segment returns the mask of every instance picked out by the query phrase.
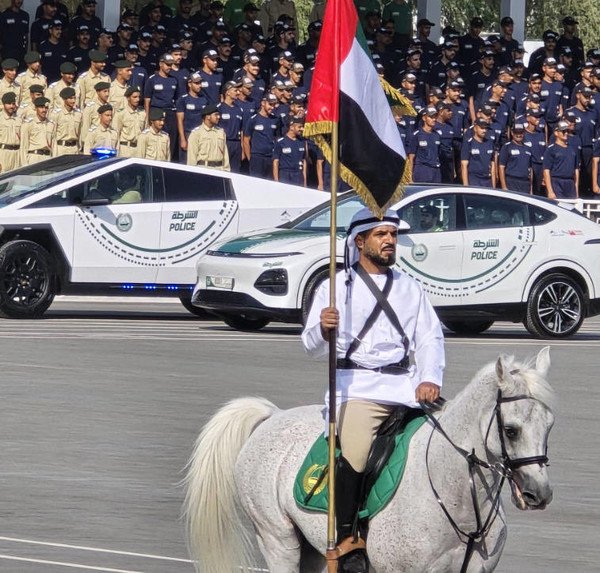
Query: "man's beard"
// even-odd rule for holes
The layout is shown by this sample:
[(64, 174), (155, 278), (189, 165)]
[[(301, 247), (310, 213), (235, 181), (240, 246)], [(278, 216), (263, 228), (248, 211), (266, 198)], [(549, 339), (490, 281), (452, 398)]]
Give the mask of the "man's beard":
[(373, 263), (382, 267), (391, 267), (395, 262), (396, 257), (395, 254), (395, 250), (389, 254), (379, 253), (365, 247), (364, 256), (369, 259)]

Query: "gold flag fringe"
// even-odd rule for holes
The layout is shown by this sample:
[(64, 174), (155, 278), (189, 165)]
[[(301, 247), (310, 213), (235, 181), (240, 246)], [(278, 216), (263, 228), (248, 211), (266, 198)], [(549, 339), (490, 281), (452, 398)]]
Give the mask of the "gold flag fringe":
[[(405, 186), (412, 182), (412, 171), (410, 162), (406, 159), (402, 178), (393, 194), (387, 202), (382, 207), (377, 203), (371, 192), (358, 176), (340, 161), (339, 166), (340, 178), (354, 189), (369, 209), (373, 212), (376, 217), (382, 219), (387, 209), (393, 204), (403, 198)], [(332, 132), (332, 122), (325, 121), (306, 124), (304, 131), (304, 136), (310, 136), (323, 153), (328, 162), (331, 164), (333, 155), (330, 143), (325, 135)], [(328, 131), (327, 125), (330, 126)]]
[(380, 77), (380, 83), (388, 99), (388, 101), (393, 111), (402, 113), (402, 115), (406, 115), (414, 117), (417, 113), (411, 102), (404, 96), (400, 92), (400, 91), (389, 84), (384, 78)]

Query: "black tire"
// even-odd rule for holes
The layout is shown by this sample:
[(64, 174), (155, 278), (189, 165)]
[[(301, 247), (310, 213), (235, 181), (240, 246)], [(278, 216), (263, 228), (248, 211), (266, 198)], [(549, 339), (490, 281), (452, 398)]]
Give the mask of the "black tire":
[(263, 317), (244, 314), (221, 314), (220, 316), (227, 325), (237, 330), (251, 332), (260, 330), (270, 323), (270, 319)]
[(16, 318), (29, 319), (41, 317), (50, 306), (55, 296), (55, 276), (54, 263), (51, 256), (45, 249), (35, 242), (23, 240), (18, 240), (6, 243), (0, 247), (0, 316), (7, 318)]
[(585, 297), (581, 288), (577, 282), (568, 276), (561, 273), (554, 273), (541, 278), (534, 286), (530, 293), (527, 304), (527, 310), (524, 325), (531, 334), (540, 338), (564, 338), (575, 334), (579, 329), (585, 317)]
[(459, 335), (477, 335), (489, 329), (493, 325), (494, 321), (492, 320), (467, 321), (449, 320), (442, 323), (450, 330)]
[(303, 294), (301, 308), (301, 312), (302, 324), (305, 324), (310, 310), (315, 293), (320, 284), (329, 277), (329, 269), (322, 269), (312, 276), (305, 289)]
[(194, 306), (191, 301), (191, 296), (179, 296), (180, 301), (185, 308), (187, 310), (194, 315), (203, 318), (207, 318), (211, 316), (208, 312), (201, 308)]

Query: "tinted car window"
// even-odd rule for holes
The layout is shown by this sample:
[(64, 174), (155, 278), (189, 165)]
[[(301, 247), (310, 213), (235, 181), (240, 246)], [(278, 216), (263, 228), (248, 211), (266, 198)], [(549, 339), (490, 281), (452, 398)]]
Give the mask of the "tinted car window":
[(464, 199), (466, 223), (466, 229), (497, 228), (502, 227), (529, 226), (530, 222), (528, 204), (510, 199), (506, 199), (495, 195), (478, 195), (464, 194)]
[(147, 203), (152, 202), (153, 197), (151, 176), (151, 168), (147, 166), (135, 165), (128, 165), (116, 171), (94, 178), (45, 198), (29, 206), (29, 208), (39, 208), (77, 205), (81, 203), (83, 199), (97, 199), (104, 198), (109, 199), (111, 203), (116, 204)]
[(537, 206), (533, 206), (531, 210), (532, 212), (532, 221), (533, 225), (543, 225), (554, 220), (557, 216), (556, 214), (546, 210)]
[(163, 169), (166, 202), (228, 200), (234, 198), (231, 182), (228, 178), (221, 177), (217, 175), (212, 175), (196, 173), (173, 169)]
[(410, 233), (422, 233), (452, 231), (456, 230), (456, 195), (447, 195), (430, 196), (415, 201), (404, 207), (399, 210), (399, 216), (410, 225)]
[[(330, 224), (330, 215), (331, 211), (328, 204), (325, 208), (304, 219), (292, 228), (296, 229), (309, 231), (328, 232)], [(348, 227), (353, 216), (357, 212), (364, 206), (357, 196), (337, 204), (337, 217), (336, 222), (337, 230), (341, 232), (345, 231)]]

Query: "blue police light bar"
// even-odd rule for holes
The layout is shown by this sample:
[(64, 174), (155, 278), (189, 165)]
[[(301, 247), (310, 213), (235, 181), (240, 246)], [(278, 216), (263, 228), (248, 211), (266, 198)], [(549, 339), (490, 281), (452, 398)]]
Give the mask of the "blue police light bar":
[(99, 146), (91, 149), (90, 151), (91, 155), (100, 160), (111, 158), (117, 156), (117, 149), (110, 147)]

